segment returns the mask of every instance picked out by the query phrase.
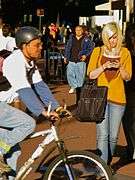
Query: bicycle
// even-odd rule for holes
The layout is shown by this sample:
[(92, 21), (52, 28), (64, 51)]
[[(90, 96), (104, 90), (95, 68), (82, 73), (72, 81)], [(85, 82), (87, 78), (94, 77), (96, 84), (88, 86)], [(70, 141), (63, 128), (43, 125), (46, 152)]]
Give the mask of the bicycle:
[[(91, 152), (83, 151), (75, 151), (71, 152), (66, 149), (63, 140), (59, 138), (58, 134), (57, 127), (55, 124), (56, 120), (49, 117), (50, 127), (50, 129), (45, 130), (37, 132), (36, 132), (29, 137), (33, 138), (41, 136), (46, 136), (43, 140), (38, 146), (31, 156), (24, 164), (19, 170), (16, 175), (15, 180), (22, 180), (26, 178), (27, 176), (31, 171), (33, 167), (32, 166), (37, 158), (41, 157), (45, 149), (45, 147), (53, 141), (55, 141), (57, 147), (59, 151), (59, 155), (49, 164), (46, 171), (43, 175), (43, 180), (90, 180), (101, 180), (102, 177), (106, 180), (112, 180), (112, 175), (111, 171), (104, 161), (98, 156), (95, 154)], [(49, 106), (48, 111), (48, 113), (50, 108)]]

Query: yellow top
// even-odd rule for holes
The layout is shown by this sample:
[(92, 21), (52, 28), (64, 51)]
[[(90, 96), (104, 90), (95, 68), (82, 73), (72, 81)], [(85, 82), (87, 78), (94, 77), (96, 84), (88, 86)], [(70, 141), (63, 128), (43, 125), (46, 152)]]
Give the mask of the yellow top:
[[(122, 78), (121, 77), (119, 69), (113, 79), (109, 82), (108, 81), (106, 77), (104, 72), (99, 75), (98, 80), (98, 86), (107, 86), (108, 88), (108, 93), (107, 97), (108, 101), (110, 101), (114, 103), (121, 104), (125, 104), (126, 102), (125, 92), (124, 87), (124, 82)], [(102, 66), (101, 65), (101, 60), (103, 53), (103, 47), (95, 47), (93, 51), (90, 58), (87, 70), (87, 75), (89, 75), (89, 73), (98, 67)], [(120, 62), (129, 74), (131, 78), (132, 72), (132, 68), (131, 57), (130, 53), (127, 48), (122, 47), (120, 53)]]

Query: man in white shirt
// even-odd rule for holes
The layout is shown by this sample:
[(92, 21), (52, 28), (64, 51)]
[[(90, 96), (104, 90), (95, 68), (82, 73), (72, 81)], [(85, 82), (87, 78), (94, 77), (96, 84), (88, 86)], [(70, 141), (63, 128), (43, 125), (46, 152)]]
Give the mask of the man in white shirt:
[(3, 34), (2, 31), (3, 23), (3, 19), (4, 18), (0, 17), (0, 36), (4, 35)]
[(9, 24), (5, 24), (4, 26), (3, 24), (2, 31), (2, 35), (0, 37), (0, 51), (4, 49), (6, 49), (10, 51), (13, 51), (16, 46), (15, 40), (16, 39), (10, 36), (11, 28)]
[[(71, 115), (71, 113), (61, 107), (57, 101), (54, 97), (46, 83), (43, 80), (36, 65), (35, 66), (35, 61), (39, 59), (41, 56), (42, 45), (40, 32), (36, 29), (37, 28), (27, 26), (25, 27), (21, 27), (16, 33), (15, 40), (16, 38), (16, 44), (18, 48), (18, 49), (13, 51), (11, 55), (10, 55), (4, 60), (3, 65), (3, 75), (6, 77), (10, 84), (13, 91), (14, 92), (18, 94), (19, 98), (35, 116), (43, 115), (43, 116), (47, 117), (48, 115), (46, 108), (51, 102), (51, 110), (50, 115), (53, 116), (58, 117), (58, 115), (69, 116)], [(0, 119), (0, 127), (3, 123)], [(0, 136), (1, 138), (1, 133)]]

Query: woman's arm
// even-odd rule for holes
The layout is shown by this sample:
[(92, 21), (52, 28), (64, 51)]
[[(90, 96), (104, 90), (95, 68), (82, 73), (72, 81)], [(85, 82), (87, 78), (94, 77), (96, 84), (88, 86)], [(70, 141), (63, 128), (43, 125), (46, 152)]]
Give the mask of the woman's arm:
[(94, 79), (98, 78), (99, 75), (105, 71), (105, 69), (109, 69), (113, 67), (113, 63), (112, 63), (109, 61), (108, 61), (102, 65), (89, 73), (89, 77), (90, 79)]
[(89, 79), (96, 79), (104, 70), (104, 66), (103, 65), (101, 66), (98, 68), (97, 68), (89, 73)]
[(115, 68), (119, 68), (120, 74), (122, 78), (122, 79), (127, 81), (131, 79), (132, 73), (132, 65), (131, 56), (129, 50), (128, 52), (126, 48), (125, 48), (122, 54), (122, 57), (120, 57), (124, 60), (122, 62), (118, 61), (117, 60), (113, 63)]
[(123, 80), (130, 80), (131, 78), (130, 74), (126, 71), (124, 67), (121, 65), (119, 69), (120, 71), (121, 76)]

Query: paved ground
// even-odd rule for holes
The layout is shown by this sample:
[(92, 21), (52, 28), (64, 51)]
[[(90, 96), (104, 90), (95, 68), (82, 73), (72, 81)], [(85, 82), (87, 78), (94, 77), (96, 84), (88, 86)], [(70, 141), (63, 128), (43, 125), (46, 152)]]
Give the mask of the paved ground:
[[(95, 128), (95, 124), (93, 123), (81, 123), (74, 119), (71, 120), (65, 121), (61, 124), (60, 130), (60, 134), (62, 137), (73, 136), (78, 136), (78, 138), (66, 141), (66, 146), (71, 150), (80, 149), (93, 151), (96, 147), (96, 143), (95, 136), (96, 135)], [(114, 179), (119, 180), (131, 180), (135, 179), (135, 163), (127, 163), (125, 147), (126, 145), (125, 138), (122, 127), (121, 126), (119, 137), (117, 148), (117, 150), (114, 158), (113, 159), (114, 167), (117, 171), (117, 175), (115, 175)], [(64, 100), (70, 109), (72, 109), (75, 103), (75, 94), (68, 94), (68, 86), (63, 84), (59, 84), (55, 85), (50, 86), (55, 96), (59, 101), (62, 105)], [(39, 138), (31, 140), (27, 140), (21, 144), (22, 150), (22, 155), (19, 160), (18, 165), (20, 167), (28, 157), (35, 147), (36, 145), (43, 138)], [(35, 174), (34, 169), (30, 174), (26, 179), (27, 180), (33, 180), (42, 179), (42, 178), (41, 174), (37, 172)], [(43, 121), (37, 124), (37, 130), (42, 130), (49, 127), (49, 126), (48, 122), (43, 122)], [(35, 170), (36, 169), (38, 165), (40, 160), (37, 160), (34, 168)]]
[[(96, 137), (95, 124), (93, 123), (83, 123), (79, 122), (75, 119), (71, 119), (73, 120), (65, 121), (63, 122), (59, 129), (60, 130), (60, 134), (62, 138), (76, 136), (79, 138), (71, 139), (65, 142), (68, 149), (71, 150), (85, 150), (94, 151), (96, 148), (96, 140), (95, 135)], [(116, 153), (113, 159), (114, 167), (117, 173), (114, 177), (114, 180), (131, 180), (135, 179), (135, 164), (133, 161), (132, 163), (128, 163), (126, 157), (126, 143), (125, 138), (122, 127), (121, 125), (120, 132), (117, 147)], [(59, 80), (59, 84), (55, 85), (50, 85), (51, 89), (54, 94), (54, 95), (61, 104), (65, 101), (69, 109), (73, 109), (75, 102), (76, 98), (75, 94), (68, 94), (68, 87), (66, 84), (62, 84), (61, 85)], [(30, 155), (33, 151), (38, 143), (44, 138), (40, 137), (39, 138), (30, 140), (26, 140), (25, 142), (21, 143), (22, 150), (22, 154), (18, 162), (18, 167), (20, 167)], [(40, 163), (41, 159), (40, 159), (36, 161), (36, 163), (28, 177), (27, 176), (26, 180), (37, 180), (42, 179), (42, 175), (38, 172), (35, 172), (37, 168)], [(38, 121), (37, 127), (36, 131), (45, 129), (49, 127), (49, 123), (45, 121)], [(38, 64), (40, 70), (43, 77), (45, 75), (45, 71), (44, 60), (40, 60)], [(48, 149), (46, 149), (45, 153), (46, 155), (46, 153)], [(50, 145), (49, 148), (51, 147)]]

